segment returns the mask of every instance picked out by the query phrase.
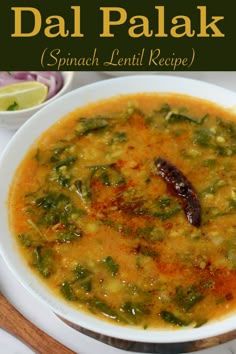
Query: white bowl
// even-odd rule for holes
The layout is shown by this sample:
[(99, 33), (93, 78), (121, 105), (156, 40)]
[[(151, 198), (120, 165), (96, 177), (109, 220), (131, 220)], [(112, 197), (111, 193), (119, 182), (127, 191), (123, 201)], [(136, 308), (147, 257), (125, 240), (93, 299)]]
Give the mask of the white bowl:
[(19, 128), (23, 123), (39, 110), (46, 105), (70, 90), (71, 89), (73, 80), (74, 72), (67, 71), (69, 72), (62, 72), (63, 80), (63, 85), (61, 89), (57, 92), (57, 94), (46, 101), (36, 106), (29, 108), (21, 110), (11, 111), (0, 111), (0, 128), (7, 128), (15, 130)]
[(199, 81), (176, 77), (158, 75), (154, 76), (148, 75), (117, 78), (107, 80), (79, 88), (48, 104), (24, 124), (17, 132), (6, 148), (2, 155), (0, 163), (0, 229), (1, 239), (0, 248), (3, 258), (18, 280), (35, 296), (44, 303), (48, 305), (50, 309), (65, 320), (89, 330), (111, 337), (148, 343), (171, 343), (193, 341), (219, 335), (236, 329), (236, 316), (232, 314), (224, 319), (210, 323), (198, 328), (185, 328), (178, 330), (146, 330), (111, 324), (74, 309), (52, 294), (27, 267), (17, 250), (16, 240), (11, 234), (8, 223), (7, 199), (11, 182), (16, 169), (34, 140), (43, 132), (59, 119), (69, 112), (88, 103), (122, 94), (145, 92), (172, 92), (189, 95), (209, 100), (226, 107), (232, 107), (236, 102), (236, 94), (223, 88)]

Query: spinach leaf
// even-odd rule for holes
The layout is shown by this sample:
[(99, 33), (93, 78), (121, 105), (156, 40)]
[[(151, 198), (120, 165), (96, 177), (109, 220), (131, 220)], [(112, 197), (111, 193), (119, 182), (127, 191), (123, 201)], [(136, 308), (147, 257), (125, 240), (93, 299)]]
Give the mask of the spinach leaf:
[(104, 185), (106, 186), (110, 186), (110, 181), (108, 173), (105, 171), (103, 171), (98, 177), (99, 181)]
[(191, 286), (185, 287), (181, 286), (177, 287), (175, 296), (174, 298), (177, 305), (182, 309), (187, 312), (195, 305), (203, 299), (204, 297), (196, 288), (194, 285), (189, 285)]
[(73, 225), (74, 223), (71, 217), (75, 212), (76, 214), (76, 209), (73, 205), (69, 197), (64, 194), (60, 193), (52, 192), (48, 192), (50, 193), (44, 195), (40, 197), (35, 200), (35, 205), (39, 208), (40, 212), (39, 213), (37, 222), (42, 225), (48, 226), (51, 225), (56, 225), (58, 222), (65, 226), (71, 224)]
[(236, 199), (231, 199), (233, 198), (229, 199), (228, 203), (229, 205), (228, 206), (230, 210), (234, 210), (235, 212), (236, 208)]
[(90, 277), (93, 273), (91, 271), (80, 264), (78, 264), (73, 270), (73, 274), (75, 275), (76, 279), (80, 279), (78, 280), (84, 279)]
[(115, 132), (113, 137), (110, 142), (110, 144), (117, 144), (127, 142), (128, 140), (127, 134), (124, 132)]
[(65, 298), (66, 299), (70, 301), (75, 301), (77, 300), (77, 296), (75, 294), (71, 285), (69, 281), (64, 281), (61, 285), (61, 292)]
[(141, 244), (137, 246), (137, 252), (144, 256), (148, 257), (155, 258), (159, 256), (159, 254), (155, 249), (154, 251), (151, 247), (145, 246)]
[(65, 166), (69, 166), (73, 164), (74, 164), (74, 163), (77, 159), (77, 157), (75, 156), (69, 156), (69, 157), (63, 160), (59, 161), (55, 164), (54, 168), (57, 172), (60, 168), (60, 167)]
[(13, 102), (12, 104), (8, 106), (7, 111), (14, 111), (19, 109), (19, 104), (17, 102)]
[(189, 323), (185, 321), (176, 316), (171, 312), (164, 310), (160, 312), (160, 314), (161, 318), (166, 322), (179, 326), (187, 326), (188, 324)]
[(87, 202), (90, 200), (92, 195), (90, 185), (91, 182), (85, 183), (87, 182), (81, 179), (79, 179), (74, 182), (74, 185), (76, 189), (76, 191), (81, 198), (83, 200)]
[(69, 280), (65, 280), (61, 285), (61, 291), (63, 295), (67, 300), (72, 301), (83, 301), (81, 297), (78, 297), (78, 294), (81, 294), (81, 289), (82, 289), (87, 293), (91, 291), (92, 289), (92, 278), (93, 274), (90, 270), (79, 264), (73, 269), (72, 274), (73, 272), (73, 278)]
[(217, 125), (221, 128), (223, 132), (224, 132), (231, 137), (236, 138), (235, 133), (236, 135), (236, 124), (233, 122), (226, 120), (224, 120), (219, 117), (217, 117), (216, 120)]
[(160, 199), (153, 201), (152, 202), (150, 209), (150, 214), (158, 218), (162, 221), (164, 221), (172, 217), (178, 213), (182, 210), (178, 203), (174, 198), (163, 195)]
[(137, 237), (143, 238), (147, 240), (154, 241), (162, 241), (163, 239), (164, 232), (163, 231), (160, 227), (152, 226), (147, 226), (143, 228), (137, 228), (136, 232), (134, 233), (138, 236)]
[(88, 302), (91, 307), (94, 308), (106, 316), (112, 319), (120, 320), (119, 319), (119, 317), (117, 313), (104, 301), (98, 298), (94, 298), (90, 300)]
[(126, 235), (130, 235), (132, 232), (131, 228), (129, 226), (121, 224), (109, 219), (100, 219), (101, 222), (117, 231), (117, 232), (121, 232), (125, 234)]
[(169, 114), (168, 115), (168, 120), (167, 118), (168, 123), (178, 123), (184, 121), (185, 121), (199, 125), (203, 124), (207, 116), (203, 116), (201, 119), (197, 119), (190, 116), (178, 113), (171, 112), (173, 113)]
[(112, 275), (112, 276), (116, 275), (119, 269), (119, 265), (115, 262), (111, 256), (108, 256), (102, 260), (102, 263), (105, 265)]
[(75, 278), (73, 282), (76, 284), (78, 283), (80, 287), (81, 288), (85, 290), (86, 292), (90, 292), (92, 289), (92, 278), (93, 274), (91, 271), (80, 264), (79, 264), (73, 269), (73, 273), (75, 277)]
[(208, 158), (210, 159), (203, 160), (203, 166), (211, 168), (216, 166), (216, 159), (212, 158)]
[(219, 217), (233, 214), (235, 212), (231, 209), (221, 210), (217, 207), (207, 207), (203, 209), (202, 217), (203, 221), (203, 224), (206, 224), (211, 220)]
[(54, 254), (52, 249), (50, 248), (44, 248), (41, 246), (37, 246), (33, 251), (33, 264), (38, 270), (41, 275), (46, 278), (50, 277), (54, 270)]
[(137, 302), (127, 301), (121, 306), (120, 310), (125, 316), (129, 323), (134, 324), (140, 322), (141, 319), (146, 315), (150, 313), (150, 311), (148, 310), (143, 302)]
[(109, 127), (109, 123), (108, 122), (105, 118), (99, 117), (91, 118), (87, 118), (81, 117), (78, 121), (78, 123), (75, 129), (76, 134), (80, 136), (83, 136), (89, 134), (90, 132), (94, 132), (103, 130), (105, 128)]
[(208, 128), (204, 127), (200, 127), (194, 131), (194, 133), (193, 142), (198, 145), (199, 145), (204, 148), (213, 147), (213, 134)]
[(116, 167), (116, 164), (112, 163), (112, 164), (103, 165), (99, 165), (87, 166), (92, 172), (90, 179), (92, 184), (92, 180), (94, 177), (96, 175), (101, 183), (107, 186), (117, 186), (125, 183), (125, 179), (120, 172)]
[(65, 195), (61, 193), (52, 192), (48, 192), (50, 193), (43, 195), (43, 196), (36, 199), (35, 202), (36, 206), (40, 207), (44, 209), (49, 210), (58, 207), (61, 203), (64, 207), (64, 205), (70, 203), (70, 198)]
[(218, 192), (218, 190), (226, 186), (227, 185), (225, 181), (221, 179), (218, 179), (216, 180), (211, 184), (203, 189), (200, 193), (201, 196), (205, 196), (209, 194), (214, 194)]
[(34, 242), (31, 236), (27, 234), (21, 233), (18, 236), (18, 237), (22, 245), (27, 248), (31, 247)]
[(69, 152), (70, 155), (70, 148), (74, 145), (67, 145), (69, 144), (64, 145), (64, 142), (60, 141), (58, 146), (53, 149), (53, 153), (51, 157), (50, 158), (50, 162), (54, 163), (59, 161), (61, 159), (67, 158), (66, 157)]
[(57, 235), (57, 240), (59, 241), (68, 243), (76, 240), (82, 236), (82, 231), (80, 230), (76, 230), (72, 231), (60, 232), (58, 236)]

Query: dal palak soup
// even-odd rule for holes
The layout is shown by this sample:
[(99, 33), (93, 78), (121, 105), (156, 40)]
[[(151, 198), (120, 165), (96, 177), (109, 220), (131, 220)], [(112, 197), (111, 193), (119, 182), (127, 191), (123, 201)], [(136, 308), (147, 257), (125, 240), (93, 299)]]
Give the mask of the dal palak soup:
[(20, 252), (28, 264), (52, 291), (76, 308), (124, 325), (134, 325), (143, 328), (180, 328), (184, 326), (198, 327), (209, 321), (217, 319), (235, 310), (236, 306), (236, 123), (234, 114), (209, 102), (184, 95), (147, 93), (121, 96), (91, 104), (72, 112), (48, 129), (33, 145), (16, 172), (9, 197), (10, 225), (19, 244)]

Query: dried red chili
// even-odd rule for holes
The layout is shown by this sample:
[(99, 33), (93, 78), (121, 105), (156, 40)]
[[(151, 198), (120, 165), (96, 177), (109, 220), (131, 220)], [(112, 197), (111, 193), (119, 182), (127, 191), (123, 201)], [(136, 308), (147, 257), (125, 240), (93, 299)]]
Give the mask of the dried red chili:
[(179, 198), (188, 221), (192, 225), (196, 227), (200, 227), (201, 223), (201, 207), (199, 199), (194, 187), (191, 183), (185, 176), (177, 167), (167, 160), (163, 158), (159, 157), (155, 159), (155, 164), (158, 173), (166, 183), (168, 188), (171, 193)]

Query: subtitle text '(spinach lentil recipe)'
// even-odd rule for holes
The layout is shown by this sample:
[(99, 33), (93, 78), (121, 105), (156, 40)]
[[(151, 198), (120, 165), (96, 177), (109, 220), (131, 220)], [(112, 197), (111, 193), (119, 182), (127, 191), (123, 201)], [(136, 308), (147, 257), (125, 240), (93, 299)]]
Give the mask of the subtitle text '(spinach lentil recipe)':
[(12, 183), (8, 202), (11, 229), (18, 241), (20, 252), (29, 266), (53, 292), (76, 308), (116, 323), (144, 328), (181, 328), (186, 326), (197, 327), (233, 312), (236, 308), (236, 119), (233, 113), (210, 102), (185, 95), (148, 93), (120, 96), (90, 104), (68, 114), (43, 133), (31, 148), (17, 170)]

